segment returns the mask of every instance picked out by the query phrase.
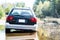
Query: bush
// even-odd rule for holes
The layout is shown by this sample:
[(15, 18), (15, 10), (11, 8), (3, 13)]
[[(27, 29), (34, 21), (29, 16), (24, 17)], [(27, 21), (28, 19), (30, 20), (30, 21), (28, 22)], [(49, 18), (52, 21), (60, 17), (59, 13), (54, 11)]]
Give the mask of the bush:
[(4, 25), (0, 25), (0, 30), (4, 30), (5, 29)]
[(0, 20), (2, 18), (4, 14), (4, 10), (2, 6), (0, 4)]
[(0, 11), (0, 20), (2, 17), (2, 13)]

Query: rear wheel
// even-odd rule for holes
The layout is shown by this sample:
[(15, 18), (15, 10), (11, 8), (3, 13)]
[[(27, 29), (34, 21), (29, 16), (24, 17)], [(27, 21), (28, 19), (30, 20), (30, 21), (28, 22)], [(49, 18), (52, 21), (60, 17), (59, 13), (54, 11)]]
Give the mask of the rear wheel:
[(10, 29), (7, 29), (6, 27), (5, 31), (6, 29), (6, 33), (10, 33)]
[[(35, 33), (37, 31), (32, 30), (20, 29), (7, 29), (6, 27), (6, 33)], [(12, 30), (14, 31), (11, 31)]]

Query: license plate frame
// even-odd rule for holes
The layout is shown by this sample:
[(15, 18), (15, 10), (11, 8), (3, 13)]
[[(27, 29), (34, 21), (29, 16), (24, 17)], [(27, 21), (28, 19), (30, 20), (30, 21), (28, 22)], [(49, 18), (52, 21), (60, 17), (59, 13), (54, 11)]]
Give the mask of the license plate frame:
[(21, 23), (25, 23), (25, 19), (19, 19), (18, 22)]

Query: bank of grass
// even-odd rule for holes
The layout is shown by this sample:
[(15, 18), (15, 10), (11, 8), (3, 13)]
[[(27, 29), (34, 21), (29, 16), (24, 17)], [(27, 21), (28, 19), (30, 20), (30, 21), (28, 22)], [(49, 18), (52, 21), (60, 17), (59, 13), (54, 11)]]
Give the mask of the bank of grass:
[(48, 40), (49, 37), (48, 36), (47, 32), (42, 28), (38, 28), (37, 34), (39, 39), (40, 40)]
[(49, 37), (47, 33), (44, 29), (40, 28), (39, 27), (37, 33), (39, 40), (55, 40), (53, 38)]
[[(4, 30), (5, 29), (5, 25), (0, 25), (0, 30)], [(6, 20), (6, 15), (4, 14), (2, 18), (0, 20)]]
[(0, 30), (4, 30), (5, 28), (5, 26), (4, 25), (0, 25)]

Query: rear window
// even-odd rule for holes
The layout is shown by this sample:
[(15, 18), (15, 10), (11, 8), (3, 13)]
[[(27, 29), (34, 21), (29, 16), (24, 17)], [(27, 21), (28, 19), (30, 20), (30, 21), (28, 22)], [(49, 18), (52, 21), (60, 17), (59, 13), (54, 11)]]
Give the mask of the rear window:
[(32, 16), (33, 15), (31, 11), (32, 10), (24, 10), (20, 9), (22, 10), (18, 9), (14, 9), (11, 13), (11, 15), (17, 15), (28, 16)]

